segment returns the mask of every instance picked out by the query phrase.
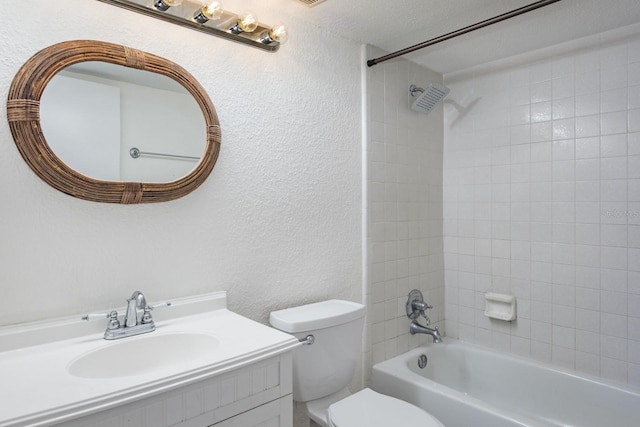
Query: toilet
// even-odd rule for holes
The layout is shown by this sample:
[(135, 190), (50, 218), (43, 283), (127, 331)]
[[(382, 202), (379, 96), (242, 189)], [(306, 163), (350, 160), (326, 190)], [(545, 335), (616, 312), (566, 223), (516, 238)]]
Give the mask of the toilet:
[(367, 388), (351, 395), (347, 387), (352, 379), (356, 364), (361, 353), (362, 331), (364, 321), (365, 307), (357, 303), (340, 300), (330, 300), (272, 312), (270, 316), (270, 322), (273, 327), (293, 335), (305, 343), (294, 352), (293, 361), (293, 399), (303, 405), (306, 414), (314, 421), (323, 427), (445, 427), (441, 422), (424, 410), (401, 400), (381, 394)]

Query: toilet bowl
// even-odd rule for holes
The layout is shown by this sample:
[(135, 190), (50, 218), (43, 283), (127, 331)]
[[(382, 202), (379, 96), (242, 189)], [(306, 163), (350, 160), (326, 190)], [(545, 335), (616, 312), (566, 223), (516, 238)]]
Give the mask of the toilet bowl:
[(309, 418), (324, 427), (444, 427), (441, 422), (424, 410), (401, 400), (381, 394), (366, 388), (352, 395), (347, 388), (353, 376), (357, 360), (361, 353), (362, 329), (364, 321), (365, 307), (360, 304), (339, 300), (330, 300), (272, 312), (270, 316), (270, 322), (273, 327), (294, 335), (304, 344), (295, 350), (293, 357), (293, 399), (300, 404)]

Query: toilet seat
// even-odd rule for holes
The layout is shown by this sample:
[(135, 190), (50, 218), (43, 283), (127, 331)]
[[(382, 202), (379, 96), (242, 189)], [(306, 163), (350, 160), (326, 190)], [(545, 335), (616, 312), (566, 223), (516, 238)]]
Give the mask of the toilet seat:
[(418, 407), (398, 399), (378, 393), (370, 389), (366, 388), (340, 401), (333, 404), (329, 407), (327, 418), (330, 426), (337, 427), (391, 427), (395, 426), (410, 427), (445, 427), (442, 423), (427, 412)]

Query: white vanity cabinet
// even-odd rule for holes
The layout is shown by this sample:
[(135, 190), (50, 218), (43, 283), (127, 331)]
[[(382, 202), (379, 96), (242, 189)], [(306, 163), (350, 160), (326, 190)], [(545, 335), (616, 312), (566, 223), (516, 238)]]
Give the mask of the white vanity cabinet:
[(57, 425), (68, 427), (207, 427), (292, 427), (292, 382), (291, 351), (272, 358), (224, 373), (216, 377), (164, 392), (155, 396)]

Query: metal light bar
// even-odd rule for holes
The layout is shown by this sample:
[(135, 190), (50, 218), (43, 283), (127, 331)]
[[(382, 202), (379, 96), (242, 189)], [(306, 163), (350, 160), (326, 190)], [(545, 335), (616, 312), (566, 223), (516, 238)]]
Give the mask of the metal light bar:
[[(253, 31), (249, 33), (245, 32), (238, 34), (233, 33), (223, 26), (219, 28), (213, 25), (211, 21), (203, 23), (199, 23), (191, 19), (185, 18), (175, 13), (175, 7), (170, 7), (165, 11), (161, 11), (146, 5), (146, 0), (97, 0), (99, 1), (152, 17), (211, 35), (227, 39), (260, 49), (273, 52), (278, 50), (281, 43), (277, 41), (272, 41), (269, 43), (262, 42), (260, 35), (267, 32), (271, 29), (261, 24)], [(216, 22), (228, 23), (238, 16), (225, 11), (224, 17)], [(195, 12), (198, 6), (194, 6)]]
[(424, 48), (459, 36), (488, 26), (537, 9), (560, 1), (562, 0), (542, 0), (480, 22), (446, 34), (415, 45), (386, 55), (378, 58), (373, 59), (366, 61), (369, 67), (380, 63)]

